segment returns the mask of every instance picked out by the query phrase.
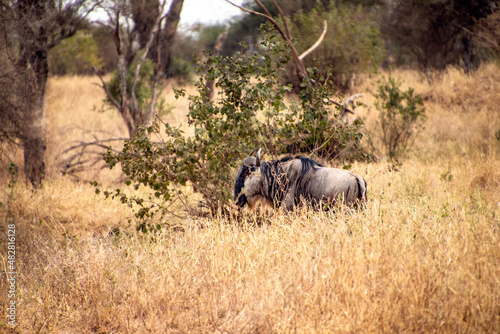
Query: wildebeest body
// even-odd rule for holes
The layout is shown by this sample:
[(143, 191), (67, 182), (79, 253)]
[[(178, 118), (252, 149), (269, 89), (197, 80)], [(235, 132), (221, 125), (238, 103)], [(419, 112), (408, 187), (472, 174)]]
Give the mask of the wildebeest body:
[(349, 205), (357, 206), (361, 202), (366, 200), (366, 182), (360, 177), (346, 170), (327, 167), (321, 167), (310, 170), (304, 177), (298, 185), (294, 197), (296, 203), (302, 198), (310, 202), (314, 205), (318, 205), (322, 203), (331, 203), (340, 200)]
[(317, 207), (324, 204), (332, 204), (339, 200), (348, 205), (358, 206), (366, 201), (366, 182), (360, 177), (346, 170), (326, 167), (311, 159), (298, 156), (294, 158), (288, 157), (268, 162), (260, 162), (260, 150), (255, 157), (249, 156), (243, 162), (236, 179), (234, 195), (236, 204), (242, 207), (247, 204), (252, 208), (259, 200), (275, 207), (284, 206), (289, 210), (305, 201)]

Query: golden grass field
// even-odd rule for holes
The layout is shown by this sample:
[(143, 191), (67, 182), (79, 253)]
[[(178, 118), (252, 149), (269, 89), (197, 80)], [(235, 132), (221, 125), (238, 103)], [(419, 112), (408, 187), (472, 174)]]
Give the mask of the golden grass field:
[[(429, 83), (414, 71), (396, 70), (393, 74), (425, 96), (428, 120), (409, 154), (394, 168), (382, 156), (375, 164), (355, 163), (351, 169), (367, 180), (369, 201), (366, 210), (359, 212), (316, 213), (305, 210), (292, 213), (270, 213), (266, 224), (256, 226), (251, 215), (239, 222), (215, 218), (189, 218), (179, 221), (180, 227), (163, 230), (154, 243), (137, 234), (131, 212), (117, 201), (103, 200), (86, 181), (96, 179), (115, 187), (119, 173), (91, 170), (80, 173), (80, 180), (57, 172), (61, 152), (75, 140), (84, 139), (126, 136), (126, 127), (115, 111), (98, 112), (103, 96), (94, 77), (62, 77), (49, 80), (46, 102), (48, 176), (42, 190), (34, 191), (25, 185), (21, 174), (9, 176), (7, 157), (23, 170), (21, 152), (8, 151), (2, 156), (0, 182), (0, 220), (16, 225), (17, 300), (16, 327), (8, 331), (19, 333), (360, 333), (500, 333), (500, 142), (494, 136), (500, 128), (500, 69), (494, 65), (484, 65), (470, 77), (455, 69), (450, 69)], [(372, 106), (378, 75), (360, 77), (353, 93), (365, 93), (363, 100), (367, 107), (358, 109), (377, 145), (377, 110)], [(176, 124), (185, 123), (188, 103), (184, 100), (174, 101), (170, 86), (163, 92), (174, 111), (163, 119)], [(8, 283), (3, 275), (0, 281), (0, 327), (7, 328), (6, 312)], [(0, 232), (2, 263), (6, 268), (6, 223)], [(110, 232), (120, 227), (119, 237)]]

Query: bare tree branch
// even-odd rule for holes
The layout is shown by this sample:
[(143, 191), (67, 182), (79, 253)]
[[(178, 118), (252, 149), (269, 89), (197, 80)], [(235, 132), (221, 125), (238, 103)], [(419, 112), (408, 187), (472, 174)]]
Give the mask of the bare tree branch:
[(302, 60), (319, 46), (322, 42), (326, 34), (327, 30), (327, 22), (328, 21), (324, 20), (324, 24), (323, 31), (319, 38), (309, 49), (302, 53), (299, 57), (300, 60)]
[(285, 16), (281, 8), (276, 2), (277, 1), (273, 0), (273, 2), (281, 17), (285, 27), (285, 30), (287, 34), (289, 40), (291, 41), (292, 39), (291, 31), (290, 30)]
[(257, 0), (255, 0), (257, 4), (263, 8), (267, 13), (267, 15), (262, 13), (251, 10), (235, 4), (229, 0), (225, 0), (225, 1), (238, 8), (246, 12), (266, 18), (275, 27), (285, 40), (288, 44), (289, 39), (287, 35), (281, 28), (275, 20), (274, 20), (269, 12), (261, 2)]
[[(138, 34), (138, 29), (132, 29), (131, 25), (140, 19), (142, 23), (146, 18), (140, 17), (142, 9), (138, 7), (136, 11), (121, 7), (121, 0), (112, 0), (105, 5), (101, 5), (112, 19), (111, 23), (105, 25), (112, 29), (118, 56), (118, 64), (117, 68), (118, 76), (119, 96), (113, 97), (100, 76), (102, 86), (112, 106), (117, 108), (127, 127), (130, 138), (136, 133), (138, 127), (142, 125), (150, 125), (155, 116), (158, 94), (158, 88), (161, 83), (162, 68), (161, 63), (161, 48), (168, 39), (162, 40), (160, 35), (174, 36), (182, 7), (183, 0), (173, 0), (170, 10), (164, 14), (168, 0), (152, 1), (155, 6), (152, 15), (147, 16), (149, 27), (142, 30), (142, 40), (141, 49), (136, 51), (136, 39)], [(144, 68), (144, 63), (147, 57), (154, 58), (156, 62), (154, 74), (145, 78), (141, 78), (141, 72)], [(137, 94), (136, 90), (143, 79), (148, 88), (152, 88), (147, 99), (142, 99)], [(173, 22), (167, 22), (166, 27), (162, 29), (162, 23), (166, 17), (169, 21), (172, 16)], [(139, 6), (144, 5), (138, 1), (134, 3)], [(127, 84), (127, 77), (132, 76), (131, 80)], [(142, 52), (139, 56), (135, 57), (140, 50)], [(132, 21), (131, 14), (136, 16)]]

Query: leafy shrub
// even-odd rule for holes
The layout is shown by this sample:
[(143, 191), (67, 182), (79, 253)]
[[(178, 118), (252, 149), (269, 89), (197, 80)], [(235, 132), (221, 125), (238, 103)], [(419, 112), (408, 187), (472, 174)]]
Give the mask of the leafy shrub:
[(379, 82), (375, 105), (380, 114), (380, 124), (382, 131), (382, 140), (385, 147), (387, 157), (392, 160), (408, 149), (408, 144), (418, 130), (423, 128), (423, 124), (426, 118), (425, 111), (423, 104), (423, 97), (419, 94), (415, 94), (414, 89), (410, 87), (404, 92), (400, 89), (402, 82), (397, 82), (390, 73), (388, 79)]
[(92, 74), (93, 72), (92, 67), (99, 69), (103, 66), (103, 60), (99, 55), (99, 51), (96, 43), (93, 37), (90, 33), (83, 31), (79, 31), (73, 36), (64, 40), (58, 45), (51, 49), (49, 56), (50, 73), (57, 75), (78, 74)]
[[(149, 218), (157, 213), (164, 214), (178, 212), (180, 203), (189, 213), (200, 212), (200, 207), (193, 206), (189, 199), (195, 197), (202, 198), (199, 203), (206, 213), (228, 213), (234, 185), (235, 170), (245, 156), (255, 148), (262, 147), (264, 151), (272, 155), (303, 152), (325, 153), (325, 157), (331, 158), (343, 152), (350, 151), (357, 154), (362, 151), (359, 145), (362, 136), (359, 127), (345, 127), (337, 114), (332, 117), (329, 99), (333, 94), (328, 85), (315, 85), (316, 70), (309, 70), (311, 80), (303, 83), (299, 102), (285, 103), (285, 95), (292, 87), (280, 84), (282, 70), (289, 60), (272, 35), (262, 42), (269, 52), (263, 56), (238, 56), (227, 57), (207, 55), (208, 61), (199, 63), (202, 73), (196, 84), (198, 94), (189, 96), (188, 124), (194, 127), (194, 136), (186, 136), (180, 128), (164, 125), (165, 136), (159, 136), (160, 127), (158, 123), (139, 132), (125, 144), (121, 153), (107, 152), (105, 159), (111, 169), (119, 162), (128, 179), (127, 184), (139, 188), (145, 185), (150, 191), (146, 198), (125, 195), (120, 189), (106, 195), (120, 198), (122, 202), (136, 207), (136, 217)], [(215, 80), (219, 92), (213, 101), (207, 99), (208, 89), (204, 83), (208, 80)], [(175, 91), (178, 97), (185, 97), (185, 91), (181, 89)], [(199, 196), (188, 193), (191, 187)], [(150, 136), (155, 136), (160, 142), (151, 141)]]

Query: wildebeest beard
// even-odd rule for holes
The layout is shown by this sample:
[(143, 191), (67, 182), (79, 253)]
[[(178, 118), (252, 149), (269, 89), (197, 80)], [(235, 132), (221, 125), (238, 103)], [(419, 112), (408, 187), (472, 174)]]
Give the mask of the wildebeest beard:
[[(293, 157), (288, 156), (281, 159), (260, 163), (260, 169), (263, 181), (262, 186), (267, 185), (266, 189), (262, 189), (261, 196), (268, 200), (276, 207), (282, 204), (291, 186), (300, 184), (305, 175), (311, 170), (318, 167), (322, 167), (324, 166), (311, 159), (300, 156)], [(249, 167), (242, 165), (238, 174), (235, 184), (234, 197), (238, 206), (243, 207), (248, 203), (247, 198), (244, 193), (240, 193), (244, 187), (246, 177), (250, 174), (251, 170)], [(299, 158), (302, 166), (295, 177), (289, 178), (283, 169), (285, 164)], [(295, 197), (294, 201), (297, 203), (299, 199)]]

